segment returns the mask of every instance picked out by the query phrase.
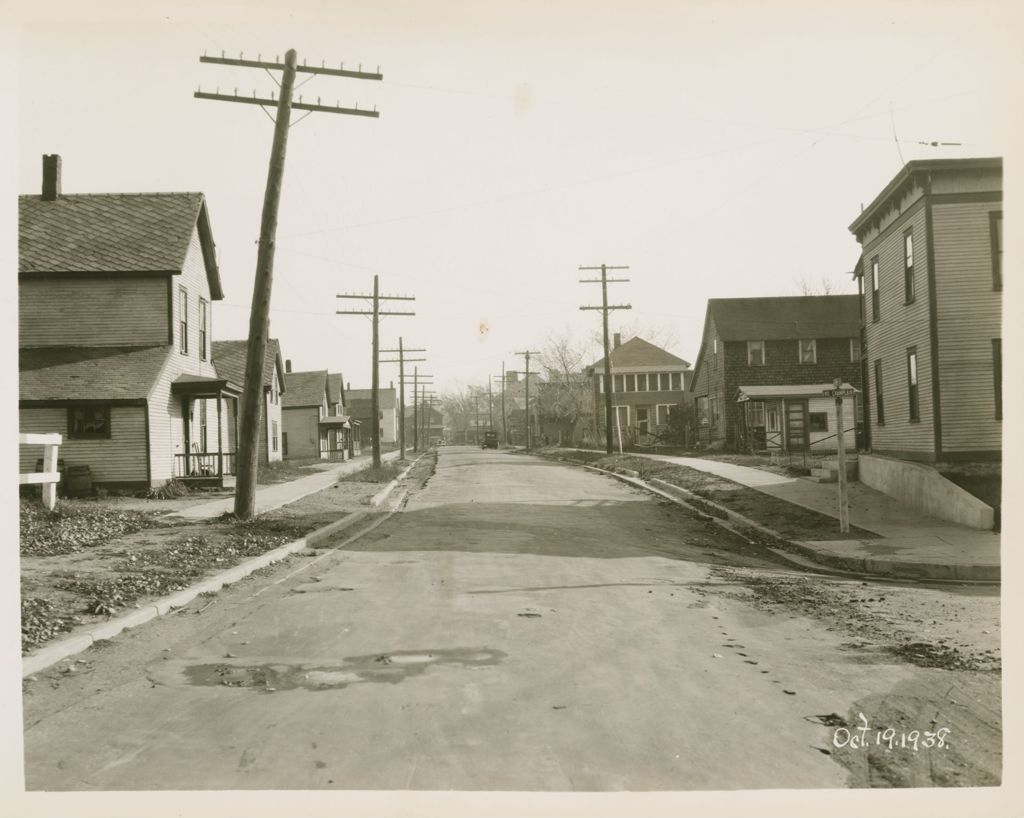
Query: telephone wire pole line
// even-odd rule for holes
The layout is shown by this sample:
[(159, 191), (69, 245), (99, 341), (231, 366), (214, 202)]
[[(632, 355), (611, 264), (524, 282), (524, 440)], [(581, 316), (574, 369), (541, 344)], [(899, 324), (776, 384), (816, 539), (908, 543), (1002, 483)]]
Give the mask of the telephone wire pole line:
[[(229, 64), (282, 71), (279, 98), (262, 99), (241, 97), (236, 95), (207, 94), (198, 89), (194, 97), (253, 104), (276, 106), (277, 112), (263, 206), (247, 346), (244, 387), (239, 417), (234, 514), (241, 520), (254, 517), (263, 391), (263, 366), (269, 334), (269, 316), (278, 212), (292, 109), (333, 113), (377, 116), (376, 110), (370, 113), (353, 109), (308, 104), (292, 100), (296, 73), (310, 71), (305, 65), (298, 67), (296, 50), (286, 51), (285, 62), (231, 61), (225, 58), (200, 57), (201, 62)], [(365, 79), (382, 79), (382, 75), (378, 74), (357, 77)]]
[(631, 305), (608, 305), (607, 287), (608, 283), (625, 283), (630, 279), (610, 279), (606, 276), (608, 270), (630, 269), (628, 266), (601, 265), (597, 266), (579, 266), (579, 271), (601, 270), (601, 279), (580, 279), (580, 283), (600, 283), (602, 287), (602, 306), (581, 306), (579, 310), (602, 310), (603, 328), (604, 372), (606, 454), (611, 454), (613, 450), (613, 437), (612, 433), (613, 407), (612, 396), (613, 388), (609, 344), (609, 334), (608, 313), (613, 310), (632, 309)]

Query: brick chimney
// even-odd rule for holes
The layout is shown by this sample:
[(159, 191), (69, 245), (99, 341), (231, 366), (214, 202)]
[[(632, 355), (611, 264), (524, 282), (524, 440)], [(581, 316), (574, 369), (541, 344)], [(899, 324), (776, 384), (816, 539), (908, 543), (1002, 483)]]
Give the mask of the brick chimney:
[(285, 362), (285, 372), (287, 373), (291, 373), (292, 371), (292, 363), (290, 359), (286, 359)]
[(617, 332), (613, 334), (613, 344), (612, 348), (614, 349), (618, 348), (621, 344), (621, 334)]
[(45, 201), (56, 201), (61, 194), (61, 159), (60, 155), (54, 154), (52, 155), (43, 155), (43, 165), (42, 198)]

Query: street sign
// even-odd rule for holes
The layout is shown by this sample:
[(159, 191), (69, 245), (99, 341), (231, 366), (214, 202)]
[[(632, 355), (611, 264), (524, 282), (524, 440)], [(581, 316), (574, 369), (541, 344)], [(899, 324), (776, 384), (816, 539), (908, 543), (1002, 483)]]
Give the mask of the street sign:
[(858, 390), (852, 387), (842, 387), (840, 388), (836, 388), (823, 390), (822, 394), (827, 397), (831, 397), (835, 398), (840, 397), (847, 397), (854, 396)]

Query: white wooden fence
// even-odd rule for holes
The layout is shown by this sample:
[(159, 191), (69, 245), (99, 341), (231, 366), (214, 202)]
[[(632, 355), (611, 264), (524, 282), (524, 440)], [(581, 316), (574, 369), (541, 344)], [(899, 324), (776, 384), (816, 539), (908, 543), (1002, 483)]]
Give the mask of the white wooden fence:
[(40, 445), (44, 446), (43, 471), (24, 474), (19, 474), (19, 484), (42, 484), (42, 501), (47, 508), (52, 510), (56, 504), (57, 485), (60, 481), (61, 477), (58, 470), (58, 452), (62, 439), (61, 434), (29, 434), (19, 433), (19, 445)]

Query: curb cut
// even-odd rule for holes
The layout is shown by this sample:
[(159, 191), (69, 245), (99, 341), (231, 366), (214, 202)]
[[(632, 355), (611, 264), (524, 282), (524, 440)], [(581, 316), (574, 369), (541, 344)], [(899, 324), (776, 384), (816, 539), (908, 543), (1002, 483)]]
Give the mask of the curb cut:
[[(612, 477), (635, 487), (645, 489), (704, 514), (718, 525), (740, 536), (746, 535), (732, 526), (739, 526), (752, 529), (774, 541), (766, 547), (793, 564), (807, 569), (807, 559), (821, 566), (858, 574), (921, 580), (960, 581), (982, 584), (1000, 584), (1001, 566), (967, 565), (945, 565), (912, 561), (898, 562), (868, 557), (847, 556), (825, 552), (811, 545), (809, 541), (789, 540), (777, 532), (738, 513), (699, 496), (686, 489), (656, 478), (644, 481), (632, 470), (624, 469), (616, 472), (571, 460), (564, 460), (569, 463)], [(805, 558), (803, 560), (789, 559), (783, 550)], [(710, 515), (702, 506), (712, 508)]]
[(242, 579), (257, 570), (268, 566), (295, 552), (303, 550), (320, 541), (365, 519), (370, 511), (356, 511), (319, 529), (312, 531), (303, 537), (241, 563), (173, 594), (156, 600), (139, 609), (99, 624), (89, 626), (87, 630), (52, 643), (22, 658), (22, 677), (41, 671), (64, 659), (84, 651), (95, 642), (113, 637), (128, 629), (136, 627), (187, 604), (204, 592), (215, 592)]

